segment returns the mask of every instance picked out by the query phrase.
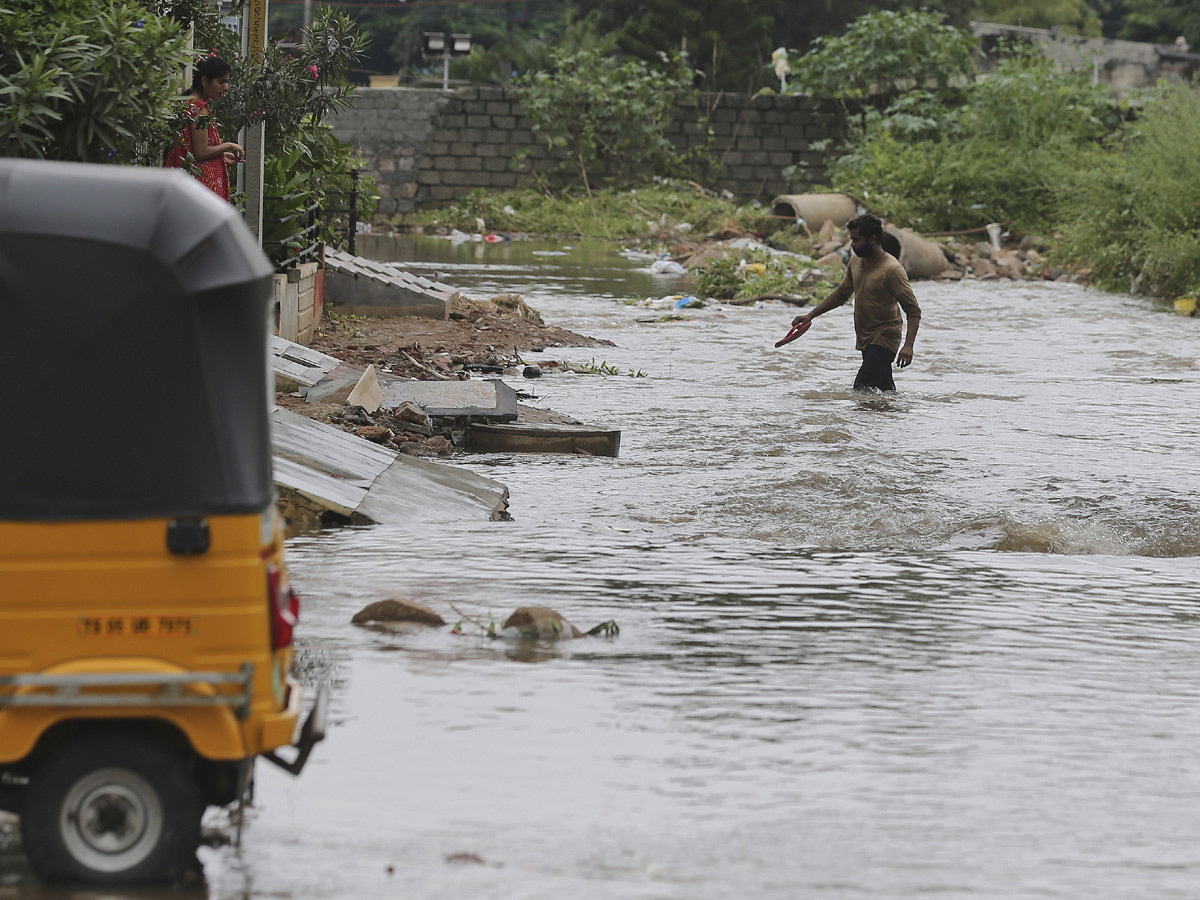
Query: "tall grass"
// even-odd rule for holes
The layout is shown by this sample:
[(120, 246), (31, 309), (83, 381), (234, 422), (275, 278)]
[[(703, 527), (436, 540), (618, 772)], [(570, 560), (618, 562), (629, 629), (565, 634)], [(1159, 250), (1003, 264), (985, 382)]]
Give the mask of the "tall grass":
[(1047, 202), (1060, 178), (1074, 165), (1076, 157), (1102, 140), (1119, 123), (1120, 107), (1107, 93), (1080, 74), (1059, 72), (1051, 62), (1029, 52), (1017, 52), (969, 90), (961, 106), (923, 111), (924, 127), (914, 128), (911, 115), (899, 113), (898, 105), (868, 118), (849, 152), (830, 168), (833, 187), (862, 198), (875, 211), (900, 224), (929, 232), (968, 229), (999, 221), (1021, 230), (1041, 230), (1051, 223), (1054, 212)]
[(1094, 280), (1106, 287), (1173, 297), (1200, 290), (1200, 93), (1193, 87), (1160, 88), (1138, 117), (1100, 149), (1091, 153), (1056, 187), (1055, 198), (1063, 231), (1062, 251), (1078, 263), (1092, 265)]

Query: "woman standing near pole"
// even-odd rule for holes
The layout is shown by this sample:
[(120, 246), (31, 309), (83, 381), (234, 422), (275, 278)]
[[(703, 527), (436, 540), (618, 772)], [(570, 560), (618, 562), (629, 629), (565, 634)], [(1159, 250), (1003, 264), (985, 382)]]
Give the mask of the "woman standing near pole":
[(184, 168), (207, 187), (227, 201), (232, 197), (228, 166), (241, 160), (244, 150), (237, 143), (221, 141), (211, 106), (229, 89), (231, 66), (219, 57), (212, 55), (199, 61), (194, 68), (192, 89), (182, 115), (182, 125), (166, 158), (165, 167)]

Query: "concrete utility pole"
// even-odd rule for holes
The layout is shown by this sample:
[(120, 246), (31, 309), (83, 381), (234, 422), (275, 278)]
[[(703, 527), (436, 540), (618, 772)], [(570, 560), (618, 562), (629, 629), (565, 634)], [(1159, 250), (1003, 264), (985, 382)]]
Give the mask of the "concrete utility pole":
[[(246, 195), (245, 221), (261, 246), (262, 240), (263, 195), (265, 148), (265, 124), (261, 122), (246, 127), (244, 173), (244, 188)], [(266, 44), (269, 0), (248, 0), (243, 10), (243, 58), (250, 64), (261, 62)]]

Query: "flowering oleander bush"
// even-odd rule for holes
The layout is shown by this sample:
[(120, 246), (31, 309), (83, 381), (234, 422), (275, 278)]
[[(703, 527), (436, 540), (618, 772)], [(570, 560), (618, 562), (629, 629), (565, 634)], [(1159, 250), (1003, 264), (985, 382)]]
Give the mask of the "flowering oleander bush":
[(186, 56), (184, 27), (177, 21), (161, 15), (155, 4), (125, 0), (97, 3), (92, 0), (0, 0), (0, 156), (134, 164), (159, 164), (170, 136), (173, 101), (178, 94), (179, 74)]

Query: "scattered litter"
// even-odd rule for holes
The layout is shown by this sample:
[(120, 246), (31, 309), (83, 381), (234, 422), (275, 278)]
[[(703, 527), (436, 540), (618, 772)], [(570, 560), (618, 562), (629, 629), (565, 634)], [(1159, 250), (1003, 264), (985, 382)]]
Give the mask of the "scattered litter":
[(667, 259), (659, 259), (652, 263), (649, 268), (650, 274), (686, 275), (686, 269), (679, 263), (673, 260)]
[(674, 309), (699, 308), (704, 308), (705, 304), (704, 301), (697, 297), (688, 295), (677, 300), (674, 304)]

